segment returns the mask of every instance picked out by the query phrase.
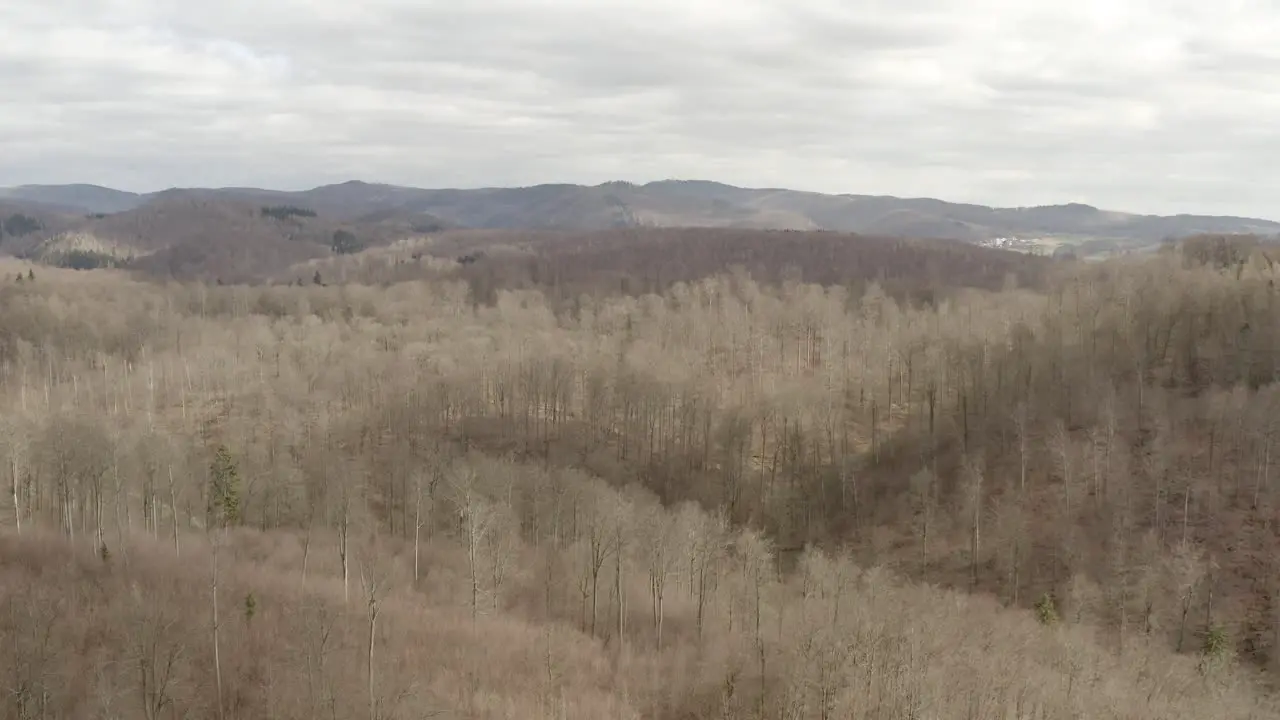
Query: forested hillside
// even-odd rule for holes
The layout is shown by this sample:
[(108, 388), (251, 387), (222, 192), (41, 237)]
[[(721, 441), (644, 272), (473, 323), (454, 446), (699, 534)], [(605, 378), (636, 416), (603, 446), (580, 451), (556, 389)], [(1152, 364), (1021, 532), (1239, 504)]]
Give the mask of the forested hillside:
[(1181, 214), (1165, 216), (1137, 214), (1076, 203), (1028, 207), (992, 207), (934, 199), (841, 193), (829, 194), (774, 188), (745, 188), (704, 180), (665, 180), (640, 184), (618, 180), (594, 185), (557, 183), (518, 187), (427, 189), (353, 180), (295, 192), (250, 188), (190, 188), (138, 194), (85, 185), (0, 187), (0, 198), (92, 213), (115, 213), (140, 209), (158, 200), (183, 195), (200, 197), (205, 201), (297, 205), (314, 209), (322, 219), (358, 224), (395, 218), (409, 225), (437, 225), (475, 228), (562, 231), (697, 227), (733, 229), (824, 230), (873, 235), (944, 238), (972, 242), (1010, 236), (1041, 238), (1112, 252), (1147, 248), (1169, 238), (1182, 238), (1201, 233), (1254, 233), (1276, 237), (1280, 222), (1255, 218)]
[(743, 273), (769, 286), (787, 279), (826, 286), (837, 285), (859, 294), (872, 282), (894, 298), (931, 301), (959, 288), (1002, 289), (1006, 284), (1039, 287), (1053, 263), (1046, 258), (943, 240), (910, 239), (840, 233), (681, 228), (569, 233), (517, 231), (452, 231), (394, 244), (378, 251), (318, 260), (276, 274), (275, 281), (303, 280), (318, 269), (324, 279), (380, 285), (424, 278), (465, 280), (474, 300), (492, 305), (499, 290), (539, 290), (553, 307), (577, 301), (580, 296), (663, 294), (678, 284), (696, 282), (713, 275)]
[(1276, 268), (1259, 248), (1212, 238), (1151, 256), (1088, 264), (1003, 265), (1009, 253), (951, 255), (908, 243), (878, 274), (821, 245), (790, 271), (761, 244), (744, 263), (735, 244), (703, 234), (698, 243), (659, 246), (681, 261), (640, 287), (616, 282), (630, 250), (598, 242), (490, 251), (477, 263), (357, 254), (317, 270), (325, 282), (255, 287), (141, 283), (110, 269), (79, 273), (7, 263), (0, 274), (0, 463), (11, 484), (1, 505), (0, 717), (257, 718), (1280, 718), (1272, 688), (1280, 665), (1280, 605), (1276, 604), (1280, 490), (1271, 472), (1280, 354)]

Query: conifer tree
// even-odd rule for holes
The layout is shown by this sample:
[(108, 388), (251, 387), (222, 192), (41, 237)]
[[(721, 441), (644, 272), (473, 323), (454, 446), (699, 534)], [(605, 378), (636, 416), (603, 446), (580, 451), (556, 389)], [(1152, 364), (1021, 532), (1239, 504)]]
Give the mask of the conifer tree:
[(226, 445), (219, 445), (210, 466), (210, 492), (209, 509), (211, 522), (225, 527), (239, 523), (241, 515), (240, 483), (237, 464)]

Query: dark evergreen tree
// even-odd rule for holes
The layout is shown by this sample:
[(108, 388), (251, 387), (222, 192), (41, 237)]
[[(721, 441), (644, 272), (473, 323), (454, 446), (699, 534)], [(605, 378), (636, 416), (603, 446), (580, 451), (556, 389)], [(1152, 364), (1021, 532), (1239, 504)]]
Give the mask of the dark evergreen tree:
[(364, 249), (363, 243), (352, 233), (346, 230), (337, 230), (333, 235), (331, 248), (335, 254), (349, 254), (358, 252)]
[(237, 525), (241, 516), (240, 482), (238, 472), (238, 466), (226, 445), (219, 445), (210, 466), (209, 513), (211, 522), (221, 526)]

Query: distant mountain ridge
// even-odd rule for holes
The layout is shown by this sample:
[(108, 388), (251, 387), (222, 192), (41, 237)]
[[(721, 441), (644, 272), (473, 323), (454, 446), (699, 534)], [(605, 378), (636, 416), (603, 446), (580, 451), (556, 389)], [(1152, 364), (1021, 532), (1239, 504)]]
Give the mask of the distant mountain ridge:
[(9, 188), (0, 188), (0, 198), (12, 201), (24, 201), (43, 205), (53, 209), (72, 210), (87, 213), (115, 213), (133, 209), (146, 202), (147, 196), (90, 184), (72, 184), (68, 185), (26, 185)]
[(1162, 240), (1204, 233), (1250, 233), (1268, 236), (1280, 235), (1280, 222), (1244, 217), (1189, 215), (1160, 216), (1107, 211), (1079, 203), (1021, 208), (1000, 208), (922, 198), (805, 192), (774, 188), (745, 188), (704, 180), (668, 180), (639, 184), (617, 181), (597, 185), (547, 184), (526, 187), (463, 189), (427, 189), (352, 181), (300, 191), (281, 191), (255, 188), (173, 189), (140, 195), (93, 185), (32, 185), (0, 189), (0, 200), (32, 203), (46, 209), (90, 214), (127, 212), (161, 199), (197, 196), (210, 201), (221, 199), (304, 207), (331, 221), (357, 224), (367, 218), (394, 219), (428, 215), (453, 225), (485, 229), (539, 229), (592, 230), (634, 227), (719, 227), (765, 229), (826, 230), (867, 234), (942, 238), (978, 242), (1008, 236), (1051, 237), (1068, 242), (1108, 241), (1123, 248), (1150, 245)]
[(1157, 216), (1106, 211), (1078, 203), (1026, 208), (999, 208), (929, 199), (743, 188), (704, 180), (667, 180), (643, 184), (615, 181), (593, 186), (554, 184), (507, 188), (426, 189), (352, 181), (295, 192), (253, 188), (173, 188), (143, 195), (90, 184), (32, 185), (0, 189), (0, 252), (58, 265), (80, 267), (123, 265), (157, 275), (179, 278), (210, 277), (232, 281), (256, 278), (300, 263), (427, 236), (449, 228), (501, 231), (593, 232), (649, 228), (716, 228), (747, 231), (780, 230), (831, 231), (869, 236), (952, 240), (1015, 250), (1094, 257), (1153, 248), (1166, 240), (1207, 233), (1280, 237), (1280, 223), (1260, 219), (1187, 215)]

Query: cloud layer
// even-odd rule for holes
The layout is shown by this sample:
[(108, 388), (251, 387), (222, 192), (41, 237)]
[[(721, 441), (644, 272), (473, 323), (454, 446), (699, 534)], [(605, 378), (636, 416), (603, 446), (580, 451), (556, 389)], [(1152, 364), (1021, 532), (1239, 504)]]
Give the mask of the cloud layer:
[(93, 182), (140, 191), (177, 186), (250, 185), (297, 188), (354, 178), (431, 187), (696, 178), (753, 186), (937, 197), (1008, 206), (1073, 201), (1147, 212), (1205, 212), (1279, 216), (1280, 179), (1271, 167), (1280, 154), (1280, 8), (1260, 0), (1074, 0), (947, 0), (466, 0), (221, 0), (215, 4), (156, 0), (45, 0), (0, 3), (0, 186), (32, 182)]

